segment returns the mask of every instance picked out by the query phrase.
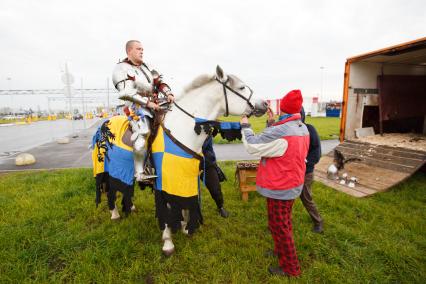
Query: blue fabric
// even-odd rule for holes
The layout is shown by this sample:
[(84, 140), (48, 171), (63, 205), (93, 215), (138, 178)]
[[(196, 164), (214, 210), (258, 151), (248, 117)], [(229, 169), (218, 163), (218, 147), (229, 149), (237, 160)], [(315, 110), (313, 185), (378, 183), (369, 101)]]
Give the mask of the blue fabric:
[(134, 167), (133, 152), (126, 150), (115, 145), (108, 149), (108, 155), (109, 159), (105, 158), (104, 166), (105, 170), (104, 171), (109, 173), (109, 175), (120, 180), (128, 185), (133, 186), (134, 182)]
[(164, 136), (165, 152), (178, 156), (186, 158), (193, 158), (193, 156), (182, 149), (177, 145), (169, 138), (165, 132), (164, 131)]
[(199, 118), (195, 117), (194, 119), (196, 123), (201, 123), (209, 121), (208, 120), (203, 118)]
[(163, 157), (164, 156), (164, 152), (154, 152), (156, 153), (152, 153), (153, 161), (154, 159), (154, 164), (156, 167), (156, 175), (158, 176), (155, 180), (155, 189), (161, 191), (162, 189), (162, 169), (158, 170), (157, 167), (160, 167), (161, 169)]
[(98, 128), (95, 134), (93, 135), (92, 140), (91, 148), (93, 148), (93, 150), (95, 146), (97, 141), (99, 141), (101, 138), (101, 127), (98, 127)]
[(136, 111), (136, 115), (140, 117), (141, 119), (144, 118), (145, 114), (143, 112), (141, 108), (138, 108)]
[(238, 122), (221, 122), (220, 125), (220, 129), (225, 130), (233, 129), (238, 130), (242, 129), (241, 128), (241, 124)]
[(294, 115), (290, 114), (284, 114), (286, 115), (281, 115), (278, 120), (279, 121), (284, 120)]

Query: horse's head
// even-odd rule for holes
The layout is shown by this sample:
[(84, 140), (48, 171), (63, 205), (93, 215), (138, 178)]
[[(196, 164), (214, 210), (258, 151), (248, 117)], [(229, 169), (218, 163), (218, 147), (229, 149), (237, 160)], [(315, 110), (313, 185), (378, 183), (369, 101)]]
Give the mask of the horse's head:
[(228, 116), (229, 114), (236, 115), (245, 115), (249, 116), (253, 115), (257, 116), (261, 116), (266, 113), (268, 106), (265, 100), (259, 99), (254, 99), (252, 89), (244, 83), (244, 82), (234, 75), (226, 74), (225, 73), (220, 66), (217, 66), (216, 71), (216, 81), (222, 85), (222, 91), (223, 111), (225, 116)]

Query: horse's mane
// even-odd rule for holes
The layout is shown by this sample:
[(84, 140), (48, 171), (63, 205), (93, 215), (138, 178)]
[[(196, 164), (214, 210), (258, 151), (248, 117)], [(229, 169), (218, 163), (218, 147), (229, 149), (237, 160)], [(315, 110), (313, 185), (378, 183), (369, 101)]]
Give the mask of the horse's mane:
[(204, 74), (197, 77), (189, 84), (185, 87), (184, 86), (184, 90), (183, 95), (184, 95), (195, 89), (196, 89), (214, 80), (215, 77), (211, 75), (205, 74)]

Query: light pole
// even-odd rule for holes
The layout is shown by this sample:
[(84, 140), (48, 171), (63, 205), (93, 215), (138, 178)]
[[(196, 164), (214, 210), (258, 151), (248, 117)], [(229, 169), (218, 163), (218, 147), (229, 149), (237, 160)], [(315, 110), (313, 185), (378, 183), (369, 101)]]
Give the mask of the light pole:
[(11, 91), (11, 82), (12, 78), (11, 77), (7, 77), (6, 79), (8, 82), (8, 87), (10, 94), (10, 101), (11, 103), (10, 108), (13, 116), (13, 93)]
[(86, 129), (86, 121), (85, 104), (84, 98), (83, 85), (83, 79), (81, 76), (81, 89), (82, 105), (82, 112), (84, 125), (84, 129)]
[(69, 73), (68, 69), (68, 65), (69, 64), (65, 63), (65, 72), (62, 77), (62, 81), (65, 85), (64, 92), (65, 90), (65, 95), (68, 96), (69, 101), (70, 113), (71, 117), (72, 133), (73, 138), (75, 134), (73, 133), (75, 132), (73, 115), (72, 102), (72, 95), (71, 84), (75, 83), (74, 82), (74, 77)]
[(322, 99), (323, 95), (323, 72), (325, 68), (324, 66), (320, 66), (321, 74), (321, 88), (320, 97), (318, 100), (320, 103), (320, 98)]

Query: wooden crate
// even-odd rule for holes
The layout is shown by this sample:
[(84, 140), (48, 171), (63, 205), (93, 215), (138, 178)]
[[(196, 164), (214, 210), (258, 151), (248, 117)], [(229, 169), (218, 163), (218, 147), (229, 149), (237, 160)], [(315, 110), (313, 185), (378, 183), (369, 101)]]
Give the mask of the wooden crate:
[(248, 201), (248, 192), (255, 191), (256, 191), (256, 184), (255, 186), (258, 163), (256, 162), (238, 162), (236, 166), (236, 173), (235, 173), (237, 185), (242, 195), (242, 200), (244, 201)]

